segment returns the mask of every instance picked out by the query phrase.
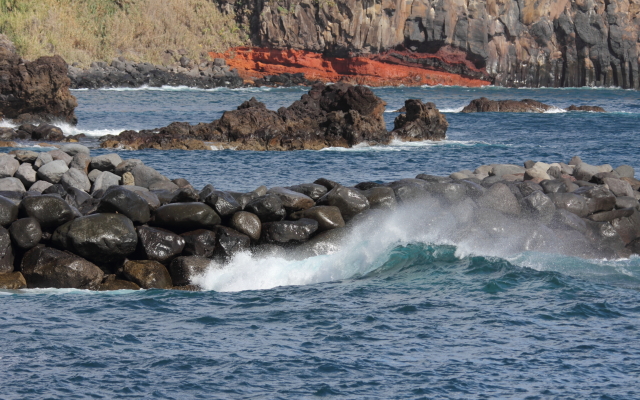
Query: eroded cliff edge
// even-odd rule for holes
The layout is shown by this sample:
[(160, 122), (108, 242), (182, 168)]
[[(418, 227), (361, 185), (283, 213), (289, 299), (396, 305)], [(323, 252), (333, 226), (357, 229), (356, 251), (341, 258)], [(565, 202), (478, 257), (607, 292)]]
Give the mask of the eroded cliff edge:
[[(448, 74), (443, 80), (455, 85), (455, 75), (472, 81), (519, 87), (619, 86), (638, 89), (638, 31), (640, 0), (484, 0), (276, 0), (245, 0), (225, 3), (221, 7), (234, 12), (239, 23), (249, 31), (254, 49), (228, 52), (226, 56), (231, 65), (238, 57), (238, 67), (268, 74), (283, 68), (308, 68), (306, 57), (323, 56), (317, 65), (338, 75), (357, 76), (369, 59), (387, 66), (398, 75), (405, 67), (408, 79), (414, 78), (416, 84), (429, 83), (429, 74), (420, 75), (419, 70)], [(360, 65), (349, 65), (350, 57)], [(373, 64), (379, 74), (381, 65)]]

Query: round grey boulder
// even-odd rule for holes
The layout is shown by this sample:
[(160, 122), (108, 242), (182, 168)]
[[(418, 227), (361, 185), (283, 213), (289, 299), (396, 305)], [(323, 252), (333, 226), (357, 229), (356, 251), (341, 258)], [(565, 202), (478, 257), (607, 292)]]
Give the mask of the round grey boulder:
[(4, 196), (0, 196), (0, 226), (6, 227), (10, 225), (13, 221), (15, 221), (18, 216), (19, 207), (14, 202), (9, 199), (5, 198)]
[(256, 241), (260, 240), (262, 224), (259, 217), (252, 213), (244, 211), (240, 211), (233, 215), (230, 225), (233, 229), (241, 233), (246, 235), (252, 239), (252, 240)]
[(318, 200), (317, 204), (320, 205), (334, 206), (339, 208), (345, 222), (351, 219), (356, 215), (370, 208), (369, 202), (365, 196), (356, 189), (354, 189), (338, 186), (328, 192), (328, 193)]
[(91, 183), (88, 178), (86, 174), (82, 171), (78, 169), (74, 168), (70, 168), (62, 177), (60, 183), (66, 188), (76, 188), (83, 191), (88, 192), (91, 188)]
[(19, 179), (23, 184), (26, 188), (30, 188), (32, 184), (36, 182), (37, 178), (36, 173), (31, 164), (27, 163), (22, 163), (18, 168), (15, 174), (14, 173), (14, 177)]
[(87, 154), (85, 155), (90, 155), (90, 149), (87, 147), (77, 143), (69, 143), (69, 144), (62, 145), (61, 150), (72, 157), (80, 153)]
[(98, 208), (98, 212), (117, 213), (125, 215), (135, 223), (144, 224), (150, 220), (150, 207), (146, 200), (133, 191), (125, 189), (121, 186), (114, 186), (109, 188), (101, 199)]
[(9, 231), (13, 242), (21, 249), (26, 250), (33, 248), (39, 243), (42, 237), (42, 231), (39, 222), (34, 218), (22, 218), (12, 223)]
[(37, 175), (39, 179), (55, 184), (61, 181), (62, 177), (69, 169), (65, 161), (61, 160), (56, 160), (48, 163), (39, 168), (37, 172)]
[(116, 168), (122, 161), (121, 157), (118, 154), (113, 153), (97, 156), (92, 158), (90, 165), (91, 169), (96, 169), (102, 171), (111, 171), (109, 172), (115, 171)]
[(54, 229), (65, 223), (74, 219), (76, 215), (72, 208), (63, 199), (56, 195), (42, 195), (40, 196), (33, 196), (25, 197), (20, 204), (20, 209), (29, 217), (35, 218), (40, 224), (42, 229), (46, 231)]
[(152, 221), (153, 225), (161, 227), (179, 233), (186, 232), (198, 229), (212, 229), (217, 225), (221, 223), (221, 219), (213, 209), (207, 205), (202, 203), (176, 203), (162, 206), (155, 211)]
[(0, 179), (0, 191), (13, 192), (18, 192), (23, 193), (27, 191), (21, 181), (17, 178), (13, 177), (4, 178)]
[(66, 252), (51, 248), (42, 246), (36, 246), (25, 254), (22, 260), (21, 265), (22, 272), (28, 284), (28, 288), (46, 288), (50, 287), (59, 288), (69, 288), (96, 289), (102, 281), (104, 274), (100, 268), (88, 261), (82, 258)]

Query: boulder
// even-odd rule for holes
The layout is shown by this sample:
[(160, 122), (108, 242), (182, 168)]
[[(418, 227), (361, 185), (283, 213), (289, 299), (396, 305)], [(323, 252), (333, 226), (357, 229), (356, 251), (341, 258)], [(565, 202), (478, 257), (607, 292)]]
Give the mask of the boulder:
[(313, 183), (308, 184), (301, 184), (288, 187), (288, 189), (305, 195), (316, 201), (321, 197), (326, 194), (328, 190), (325, 186)]
[(502, 183), (494, 183), (477, 202), (479, 206), (486, 208), (494, 209), (502, 212), (508, 215), (519, 215), (521, 211), (521, 207), (517, 199), (508, 186)]
[(37, 140), (52, 141), (60, 141), (64, 139), (64, 133), (60, 128), (50, 124), (41, 124), (35, 129), (34, 129), (31, 135), (33, 140)]
[(27, 284), (25, 279), (21, 272), (12, 272), (10, 273), (4, 273), (0, 274), (0, 289), (5, 290), (15, 290), (27, 288)]
[(39, 153), (37, 152), (26, 150), (15, 150), (10, 153), (10, 154), (14, 154), (16, 159), (17, 160), (21, 163), (28, 163), (32, 164), (35, 162), (39, 155)]
[(154, 169), (144, 165), (140, 164), (141, 165), (135, 165), (130, 171), (134, 177), (135, 183), (138, 186), (144, 187), (150, 190), (150, 186), (154, 184), (159, 182), (168, 181), (164, 176)]
[(250, 238), (246, 235), (240, 233), (230, 228), (222, 226), (218, 226), (216, 230), (216, 245), (214, 253), (215, 257), (220, 257), (224, 259), (228, 259), (232, 257), (237, 253), (249, 251), (250, 245)]
[(39, 180), (30, 186), (29, 191), (32, 192), (37, 192), (41, 193), (53, 185), (49, 182)]
[(157, 261), (147, 260), (141, 261), (127, 261), (124, 265), (123, 271), (126, 278), (138, 285), (140, 287), (146, 289), (170, 289), (173, 285), (170, 275), (166, 267)]
[(185, 246), (185, 242), (184, 238), (170, 231), (159, 228), (153, 228), (145, 226), (137, 227), (139, 240), (138, 253), (141, 258), (157, 261), (165, 264), (171, 261), (172, 259), (181, 254)]
[(87, 147), (77, 143), (68, 143), (70, 144), (66, 144), (61, 147), (61, 151), (65, 152), (67, 154), (72, 157), (76, 156), (78, 154), (83, 154), (90, 155), (90, 149)]
[(418, 141), (429, 140), (436, 141), (446, 139), (446, 132), (449, 125), (445, 116), (436, 107), (435, 103), (422, 103), (422, 101), (417, 99), (410, 99), (405, 101), (405, 106), (406, 114), (401, 114), (397, 116), (394, 122), (394, 129), (391, 133), (392, 136), (405, 141)]
[(0, 179), (0, 192), (19, 192), (23, 193), (27, 191), (21, 181), (17, 178), (13, 177), (4, 178)]
[(37, 172), (37, 175), (39, 179), (55, 184), (60, 182), (63, 176), (69, 169), (65, 161), (61, 160), (56, 160), (48, 163), (39, 168)]
[(88, 261), (71, 253), (43, 246), (37, 246), (26, 253), (23, 258), (21, 264), (21, 270), (27, 282), (28, 288), (46, 288), (50, 287), (59, 288), (67, 288), (96, 289), (102, 281), (104, 274), (100, 268)]
[(612, 221), (616, 219), (626, 218), (632, 216), (634, 212), (634, 209), (629, 208), (627, 209), (619, 209), (607, 211), (603, 211), (591, 214), (587, 218), (592, 221), (599, 222), (607, 222)]
[(315, 205), (315, 201), (307, 195), (282, 187), (275, 187), (268, 190), (267, 194), (272, 194), (278, 196), (280, 199), (287, 212), (293, 212), (310, 208)]
[(97, 170), (93, 170), (88, 173), (88, 177), (91, 183), (94, 183), (98, 176), (102, 174), (103, 171)]
[(234, 214), (230, 222), (230, 227), (239, 232), (249, 237), (254, 241), (260, 240), (262, 224), (260, 218), (256, 215), (249, 212), (244, 211), (240, 211)]
[(120, 164), (119, 163), (116, 167), (114, 173), (120, 176), (124, 175), (124, 173), (130, 172), (134, 169), (133, 168), (139, 165), (144, 165), (144, 164), (141, 160), (137, 159), (130, 159), (122, 161)]
[(36, 172), (33, 168), (31, 164), (25, 162), (19, 166), (14, 175), (15, 177), (21, 181), (25, 188), (30, 188), (37, 181), (37, 177)]
[(523, 198), (521, 203), (523, 209), (527, 215), (543, 223), (549, 223), (555, 212), (556, 208), (553, 201), (547, 196), (540, 191), (535, 191), (528, 196)]
[(171, 262), (169, 270), (174, 286), (184, 286), (192, 284), (193, 277), (204, 274), (211, 264), (211, 260), (207, 258), (196, 256), (181, 256), (183, 257), (178, 257)]
[(151, 216), (150, 207), (146, 200), (133, 191), (126, 189), (121, 186), (112, 186), (106, 191), (97, 208), (98, 212), (111, 213), (118, 213), (124, 215), (137, 224), (145, 224), (150, 220)]
[(4, 154), (5, 155), (0, 155), (0, 179), (2, 178), (13, 177), (20, 165), (19, 161), (13, 156), (8, 155)]
[(520, 174), (525, 173), (525, 168), (518, 165), (508, 164), (495, 164), (492, 168), (489, 174), (491, 176), (496, 176), (501, 177), (505, 175), (509, 175)]
[(157, 209), (154, 214), (152, 221), (153, 225), (161, 227), (176, 232), (186, 232), (198, 229), (207, 229), (211, 230), (217, 225), (221, 223), (221, 219), (213, 209), (207, 205), (202, 203), (178, 203), (174, 204), (167, 204)]
[(116, 167), (123, 162), (123, 161), (119, 155), (114, 153), (110, 153), (112, 154), (108, 154), (97, 156), (92, 158), (90, 164), (91, 169), (96, 169), (102, 171), (107, 171), (111, 172), (115, 171)]
[(69, 166), (73, 159), (73, 157), (62, 151), (58, 149), (54, 149), (56, 150), (51, 150), (49, 153), (54, 161), (61, 160), (65, 162), (67, 166)]
[(54, 233), (52, 240), (58, 246), (81, 256), (99, 265), (107, 265), (120, 262), (135, 251), (138, 240), (138, 236), (131, 220), (120, 214), (101, 213), (78, 218), (59, 227)]
[(21, 249), (28, 250), (36, 246), (42, 238), (42, 232), (39, 221), (34, 218), (28, 217), (30, 218), (24, 218), (14, 221), (9, 229), (9, 233), (14, 244)]
[(366, 197), (360, 193), (357, 189), (353, 189), (340, 186), (329, 191), (328, 193), (318, 200), (317, 204), (320, 205), (334, 206), (339, 209), (345, 221), (348, 221), (358, 214), (370, 208), (370, 205)]
[(83, 191), (88, 192), (91, 188), (91, 183), (88, 178), (86, 174), (82, 171), (78, 169), (74, 168), (70, 168), (61, 178), (60, 182), (65, 188), (76, 188)]
[(205, 199), (205, 203), (211, 207), (223, 218), (231, 216), (242, 209), (242, 207), (234, 197), (230, 194), (226, 192), (218, 191), (213, 190)]
[(5, 197), (0, 196), (0, 226), (6, 227), (10, 225), (13, 221), (15, 221), (18, 216), (19, 207), (12, 201)]
[(616, 201), (615, 200), (615, 196), (607, 189), (603, 186), (584, 186), (573, 192), (586, 198), (589, 213), (595, 213), (601, 211), (609, 211), (614, 209)]
[(635, 200), (635, 197), (626, 196), (622, 196), (620, 197), (616, 197), (616, 202), (615, 209), (630, 208), (639, 208), (640, 204), (636, 198)]
[(72, 160), (69, 165), (69, 168), (73, 168), (78, 169), (82, 171), (86, 174), (90, 173), (89, 172), (89, 167), (91, 159), (88, 153), (80, 152), (73, 156)]
[(608, 187), (611, 192), (616, 196), (622, 196), (634, 197), (634, 192), (629, 182), (620, 179), (612, 178), (604, 178), (603, 181)]
[(621, 165), (614, 170), (620, 177), (621, 178), (634, 178), (635, 174), (635, 171), (633, 167), (628, 165)]
[(170, 203), (187, 202), (197, 202), (200, 200), (199, 193), (190, 185), (184, 187), (180, 187), (177, 191), (175, 191)]
[(12, 272), (15, 269), (13, 264), (14, 258), (11, 243), (11, 238), (10, 234), (8, 230), (0, 226), (0, 274)]
[(586, 181), (590, 181), (596, 173), (603, 172), (596, 166), (591, 165), (581, 162), (575, 166), (573, 175), (577, 180)]
[(98, 175), (93, 183), (91, 190), (91, 193), (94, 194), (99, 192), (108, 190), (111, 187), (120, 185), (121, 177), (118, 176), (112, 173), (107, 171), (103, 171)]
[(244, 208), (245, 210), (258, 216), (262, 223), (282, 220), (286, 215), (286, 211), (283, 203), (279, 196), (272, 194), (266, 194), (268, 195), (261, 196), (249, 202)]
[(147, 189), (139, 186), (132, 186), (130, 185), (124, 186), (124, 184), (121, 188), (132, 191), (145, 200), (149, 206), (151, 210), (155, 210), (162, 205), (158, 197), (155, 193), (151, 192)]
[(37, 158), (33, 165), (35, 169), (38, 169), (44, 165), (53, 161), (51, 154), (47, 153), (40, 153)]
[(395, 194), (393, 189), (389, 187), (373, 187), (366, 190), (361, 190), (361, 192), (367, 199), (370, 205), (370, 209), (394, 209), (397, 205)]
[(203, 229), (193, 231), (184, 233), (180, 235), (184, 239), (185, 243), (183, 254), (187, 256), (196, 256), (208, 258), (212, 258), (216, 244), (216, 237), (215, 232)]
[(116, 279), (116, 275), (110, 274), (111, 275), (106, 275), (101, 284), (98, 286), (97, 290), (100, 291), (128, 290), (140, 290), (140, 287), (136, 284), (132, 282), (126, 280)]
[(566, 210), (580, 217), (586, 217), (589, 213), (589, 208), (587, 204), (587, 200), (583, 197), (579, 195), (572, 193), (551, 193), (547, 195), (552, 201), (556, 208)]
[(324, 186), (327, 190), (328, 191), (340, 186), (343, 186), (338, 183), (334, 181), (329, 180), (325, 178), (320, 178), (315, 181), (314, 180), (314, 184)]
[(304, 218), (296, 221), (283, 221), (271, 222), (263, 224), (262, 231), (261, 240), (266, 243), (285, 244), (294, 242), (303, 242), (308, 240), (318, 229), (319, 223), (315, 220)]
[(70, 206), (63, 199), (56, 195), (43, 195), (39, 196), (31, 196), (23, 199), (20, 205), (20, 209), (26, 216), (34, 218), (39, 222), (42, 230), (47, 231), (51, 231), (75, 218), (76, 214)]
[(290, 219), (295, 220), (306, 218), (314, 220), (318, 223), (318, 232), (339, 228), (345, 226), (345, 223), (343, 219), (339, 208), (334, 206), (317, 206), (301, 211), (299, 211), (290, 215)]

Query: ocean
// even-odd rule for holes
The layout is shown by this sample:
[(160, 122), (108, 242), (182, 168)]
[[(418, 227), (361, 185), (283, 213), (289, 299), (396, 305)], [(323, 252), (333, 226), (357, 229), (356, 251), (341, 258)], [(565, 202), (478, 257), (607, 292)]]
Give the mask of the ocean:
[[(105, 292), (53, 289), (0, 291), (0, 399), (301, 399), (321, 397), (341, 399), (637, 399), (640, 374), (640, 257), (614, 260), (576, 258), (562, 238), (548, 245), (549, 252), (528, 251), (514, 244), (527, 232), (538, 228), (535, 221), (512, 221), (502, 224), (498, 233), (487, 237), (455, 229), (442, 208), (426, 206), (402, 207), (374, 225), (357, 228), (330, 254), (306, 258), (242, 255), (196, 279), (205, 291), (191, 292), (153, 290)], [(247, 191), (260, 186), (287, 186), (324, 177), (349, 186), (364, 181), (389, 182), (423, 173), (442, 175), (491, 163), (566, 162), (575, 154), (590, 164), (632, 165), (640, 172), (640, 95), (638, 91), (614, 89), (528, 89), (439, 87), (373, 89), (388, 104), (385, 119), (389, 128), (406, 98), (434, 102), (450, 122), (446, 141), (289, 152), (201, 151), (119, 151), (122, 158), (138, 158), (171, 178), (184, 177), (198, 189), (209, 183), (222, 190)], [(296, 101), (308, 88), (268, 88), (200, 90), (187, 88), (76, 90), (78, 127), (62, 126), (66, 134), (84, 133), (94, 138), (123, 130), (162, 127), (174, 121), (209, 122), (254, 96), (273, 110)], [(462, 107), (482, 95), (491, 99), (536, 99), (558, 108), (544, 114), (460, 114)], [(608, 113), (562, 112), (570, 104), (603, 106)]]

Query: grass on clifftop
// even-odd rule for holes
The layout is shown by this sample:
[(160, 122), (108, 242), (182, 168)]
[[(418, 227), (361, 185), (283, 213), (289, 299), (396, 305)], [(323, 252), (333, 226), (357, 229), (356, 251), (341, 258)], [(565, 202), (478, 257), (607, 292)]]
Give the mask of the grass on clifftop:
[(5, 34), (14, 42), (22, 58), (33, 59), (47, 55), (59, 54), (70, 64), (76, 62), (84, 66), (94, 61), (108, 61), (121, 56), (133, 61), (144, 61), (159, 64), (169, 64), (174, 61), (165, 50), (180, 51), (196, 61), (210, 51), (224, 51), (230, 47), (242, 45), (246, 42), (246, 35), (237, 26), (232, 15), (222, 14), (213, 1), (207, 0), (0, 0), (0, 32)]

